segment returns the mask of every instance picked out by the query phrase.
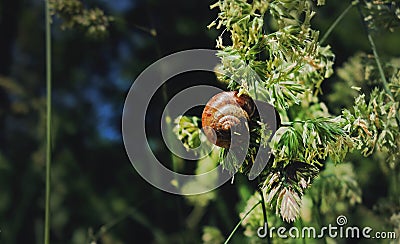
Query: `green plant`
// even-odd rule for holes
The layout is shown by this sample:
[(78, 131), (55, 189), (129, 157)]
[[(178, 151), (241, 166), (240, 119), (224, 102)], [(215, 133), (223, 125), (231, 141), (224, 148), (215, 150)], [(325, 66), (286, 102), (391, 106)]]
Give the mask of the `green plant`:
[[(310, 21), (315, 14), (313, 3), (309, 1), (269, 1), (221, 0), (210, 7), (219, 9), (218, 18), (210, 24), (209, 28), (215, 27), (223, 31), (217, 39), (218, 56), (222, 59), (218, 69), (217, 79), (227, 84), (227, 89), (250, 95), (252, 98), (273, 104), (279, 113), (283, 125), (277, 130), (268, 144), (274, 157), (267, 165), (260, 176), (261, 197), (269, 208), (287, 222), (295, 221), (300, 214), (302, 198), (312, 183), (325, 168), (334, 171), (327, 160), (335, 164), (342, 163), (349, 152), (357, 150), (367, 157), (376, 151), (385, 153), (389, 168), (395, 172), (393, 177), (398, 177), (400, 137), (399, 128), (399, 67), (386, 67), (390, 72), (385, 73), (370, 31), (371, 26), (376, 26), (387, 12), (398, 14), (390, 17), (395, 19), (387, 28), (392, 29), (397, 25), (399, 9), (395, 3), (388, 11), (384, 3), (357, 1), (352, 2), (345, 12), (356, 5), (365, 25), (368, 39), (371, 45), (374, 59), (360, 65), (368, 68), (368, 80), (373, 80), (375, 89), (369, 94), (359, 94), (359, 87), (348, 85), (356, 90), (357, 96), (352, 107), (343, 109), (340, 115), (335, 116), (329, 112), (326, 105), (318, 99), (322, 82), (333, 74), (334, 55), (328, 46), (321, 45), (338, 22), (337, 20), (320, 42), (318, 30), (312, 29)], [(251, 142), (244, 164), (238, 169), (234, 158), (226, 158), (225, 149), (221, 149), (220, 163), (232, 173), (238, 171), (247, 174), (261, 141), (268, 141), (269, 136), (261, 126), (251, 132)], [(360, 202), (360, 192), (356, 182), (350, 180), (340, 186), (345, 190), (351, 188), (354, 194), (350, 203)], [(191, 134), (177, 123), (175, 131), (182, 140), (182, 133)], [(257, 218), (267, 220), (266, 211), (253, 213)], [(189, 146), (193, 143), (189, 140), (184, 143)], [(318, 1), (318, 5), (322, 5), (324, 1)], [(354, 179), (354, 174), (350, 174), (350, 178)], [(195, 118), (184, 118), (189, 121)], [(333, 178), (334, 182), (341, 180)], [(200, 134), (199, 128), (195, 133)], [(263, 121), (256, 121), (262, 125)]]
[(97, 35), (106, 33), (110, 22), (114, 18), (104, 15), (103, 11), (97, 8), (87, 10), (79, 0), (45, 0), (45, 16), (46, 38), (45, 42), (46, 46), (46, 123), (46, 163), (45, 210), (44, 233), (44, 243), (46, 244), (50, 243), (51, 213), (50, 205), (51, 199), (51, 180), (52, 146), (52, 55), (51, 28), (52, 16), (56, 15), (62, 18), (64, 21), (61, 27), (63, 29), (72, 28), (77, 25), (87, 28), (87, 33), (91, 35)]
[(85, 29), (87, 34), (96, 36), (101, 35), (107, 33), (108, 28), (111, 22), (114, 20), (113, 17), (105, 15), (102, 9), (96, 8), (86, 8), (83, 3), (79, 0), (49, 0), (49, 10), (51, 15), (55, 15), (63, 20), (61, 26), (61, 30), (70, 29), (78, 27)]

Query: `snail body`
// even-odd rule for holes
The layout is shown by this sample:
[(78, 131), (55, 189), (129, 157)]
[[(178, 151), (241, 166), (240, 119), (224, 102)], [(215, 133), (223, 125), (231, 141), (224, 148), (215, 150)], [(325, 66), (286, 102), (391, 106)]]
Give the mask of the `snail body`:
[(235, 127), (238, 129), (243, 126), (248, 129), (248, 124), (255, 111), (255, 104), (250, 96), (243, 94), (239, 96), (237, 91), (232, 91), (230, 92), (222, 92), (217, 94), (210, 99), (203, 110), (202, 117), (202, 124), (203, 130), (206, 136), (211, 142), (220, 147), (229, 148), (231, 141), (231, 134)]

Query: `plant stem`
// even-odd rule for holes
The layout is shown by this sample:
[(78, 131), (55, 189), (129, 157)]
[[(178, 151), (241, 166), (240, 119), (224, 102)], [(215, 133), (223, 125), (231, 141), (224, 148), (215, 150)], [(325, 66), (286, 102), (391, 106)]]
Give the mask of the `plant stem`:
[(236, 231), (246, 217), (262, 202), (260, 201), (258, 202), (243, 216), (235, 227), (230, 234), (224, 243), (225, 244), (227, 244), (233, 236)]
[(327, 38), (331, 33), (333, 30), (344, 17), (353, 6), (358, 3), (358, 0), (357, 0), (355, 1), (354, 1), (341, 13), (331, 25), (325, 33), (323, 37), (321, 38), (320, 42), (321, 44), (325, 42)]
[(271, 243), (271, 239), (270, 239), (268, 223), (266, 207), (265, 206), (265, 202), (263, 193), (260, 187), (259, 190), (258, 190), (261, 196), (261, 200), (263, 215), (264, 221), (264, 225), (266, 229), (267, 237), (267, 243), (269, 244)]
[(50, 21), (49, 0), (45, 0), (45, 8), (46, 42), (46, 91), (47, 89), (46, 101), (47, 107), (46, 116), (46, 176), (45, 199), (45, 215), (44, 238), (44, 244), (50, 244), (50, 200), (51, 170), (51, 106), (52, 108), (51, 101), (51, 47), (51, 30)]

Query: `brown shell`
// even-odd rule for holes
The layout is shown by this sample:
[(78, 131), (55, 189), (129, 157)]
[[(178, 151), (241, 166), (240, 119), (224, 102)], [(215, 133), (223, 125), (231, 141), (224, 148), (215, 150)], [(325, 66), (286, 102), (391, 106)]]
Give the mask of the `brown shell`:
[(232, 91), (230, 92), (222, 92), (217, 94), (210, 99), (203, 110), (202, 117), (202, 125), (204, 133), (211, 142), (220, 147), (229, 148), (231, 139), (231, 127), (238, 126), (242, 123), (248, 123), (255, 110), (255, 104), (251, 97), (243, 94), (239, 97), (237, 91)]

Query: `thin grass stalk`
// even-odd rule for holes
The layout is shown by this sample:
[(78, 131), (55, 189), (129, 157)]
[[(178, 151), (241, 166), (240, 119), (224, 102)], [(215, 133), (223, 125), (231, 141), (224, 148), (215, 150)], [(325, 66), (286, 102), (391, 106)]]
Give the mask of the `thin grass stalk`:
[(229, 243), (229, 242), (233, 236), (236, 231), (247, 216), (262, 202), (260, 201), (256, 203), (240, 220), (230, 234), (224, 243), (225, 244)]
[(354, 5), (358, 3), (358, 1), (353, 1), (336, 19), (330, 26), (323, 36), (320, 41), (321, 44), (325, 42), (328, 37), (334, 29), (338, 24), (344, 17)]
[(50, 206), (51, 176), (51, 115), (51, 110), (52, 106), (51, 101), (52, 94), (51, 93), (51, 18), (49, 8), (49, 0), (45, 0), (45, 7), (46, 43), (46, 88), (47, 92), (46, 99), (47, 108), (46, 115), (46, 175), (45, 198), (45, 214), (44, 237), (44, 244), (50, 244)]

